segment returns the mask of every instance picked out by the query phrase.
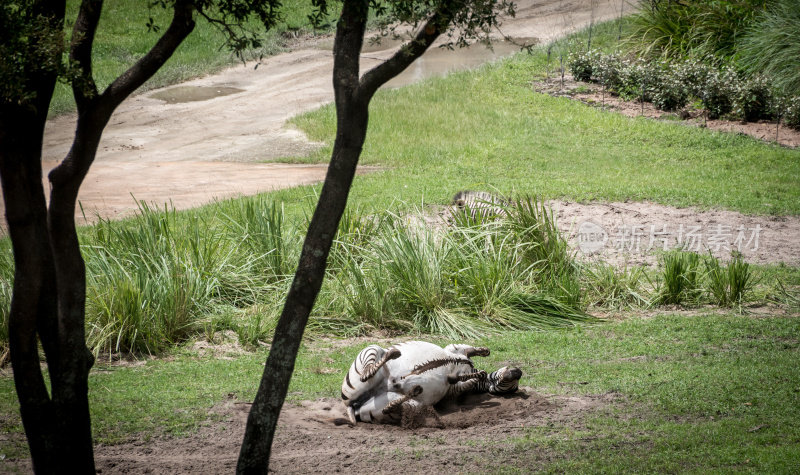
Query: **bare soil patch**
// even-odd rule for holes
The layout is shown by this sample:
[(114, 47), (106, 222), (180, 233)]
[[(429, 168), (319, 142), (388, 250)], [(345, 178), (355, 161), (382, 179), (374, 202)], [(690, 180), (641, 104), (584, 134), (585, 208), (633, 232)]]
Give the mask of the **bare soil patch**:
[[(306, 165), (271, 163), (187, 162), (160, 162), (150, 163), (145, 166), (132, 162), (101, 162), (92, 167), (80, 192), (79, 200), (84, 210), (77, 210), (76, 215), (79, 224), (88, 224), (96, 221), (98, 217), (109, 219), (120, 219), (131, 215), (137, 208), (137, 201), (144, 201), (162, 207), (165, 203), (177, 209), (186, 209), (203, 205), (214, 201), (249, 195), (302, 185), (308, 185), (323, 182), (328, 165)], [(378, 167), (358, 167), (358, 175), (378, 170)]]
[[(581, 203), (559, 200), (549, 200), (544, 204), (553, 211), (558, 227), (567, 240), (579, 260), (605, 262), (619, 267), (657, 264), (660, 254), (677, 248), (705, 254), (709, 253), (726, 262), (735, 254), (740, 254), (748, 262), (756, 264), (783, 263), (794, 266), (800, 265), (800, 216), (773, 216), (749, 215), (727, 210), (702, 210), (695, 208), (680, 208), (648, 202), (599, 202)], [(428, 226), (436, 228), (446, 227), (451, 208), (447, 206), (434, 206), (420, 218)]]
[(783, 146), (794, 148), (800, 146), (800, 130), (793, 129), (782, 124), (778, 125), (774, 122), (763, 121), (753, 122), (746, 122), (726, 120), (705, 120), (703, 111), (689, 106), (680, 111), (669, 112), (658, 109), (650, 102), (626, 101), (619, 97), (603, 92), (602, 86), (595, 84), (575, 81), (571, 75), (565, 75), (563, 85), (560, 77), (554, 77), (534, 83), (534, 88), (537, 92), (541, 92), (560, 97), (566, 97), (580, 101), (586, 104), (615, 111), (629, 117), (637, 117), (641, 116), (654, 119), (675, 121), (688, 126), (704, 127), (714, 130), (747, 135), (763, 141), (777, 143)]
[[(524, 387), (518, 395), (506, 398), (473, 396), (458, 404), (451, 404), (438, 408), (445, 428), (427, 427), (410, 430), (397, 426), (366, 424), (335, 426), (332, 419), (345, 416), (341, 400), (325, 399), (284, 405), (273, 449), (271, 470), (280, 473), (324, 473), (341, 472), (364, 473), (396, 473), (483, 472), (497, 466), (493, 456), (503, 453), (503, 462), (524, 470), (535, 469), (535, 457), (542, 456), (515, 451), (509, 438), (522, 435), (527, 427), (556, 425), (581, 428), (586, 414), (620, 399), (615, 393), (580, 397), (544, 396)], [(143, 438), (126, 444), (96, 447), (97, 467), (104, 473), (230, 473), (234, 471), (250, 405), (231, 399), (211, 410), (210, 414), (222, 419), (202, 428), (193, 436), (179, 439), (157, 438), (147, 441)]]
[[(800, 265), (800, 216), (754, 216), (726, 210), (700, 210), (693, 208), (679, 208), (646, 202), (577, 203), (565, 201), (550, 201), (559, 225), (580, 258), (588, 260), (600, 260), (617, 265), (654, 265), (663, 251), (680, 247), (700, 253), (711, 253), (719, 259), (728, 260), (734, 252), (741, 253), (746, 261), (758, 264), (783, 263), (794, 266)], [(593, 231), (602, 231), (601, 235), (589, 235)]]

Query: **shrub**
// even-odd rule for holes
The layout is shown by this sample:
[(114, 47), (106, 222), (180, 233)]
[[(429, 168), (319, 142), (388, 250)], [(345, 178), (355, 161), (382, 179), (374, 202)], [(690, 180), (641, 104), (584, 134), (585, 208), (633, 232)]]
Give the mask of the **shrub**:
[(787, 102), (784, 113), (784, 118), (786, 125), (795, 129), (800, 130), (800, 96), (790, 98)]
[(657, 81), (658, 71), (653, 67), (652, 63), (638, 60), (624, 62), (620, 73), (621, 85), (619, 95), (626, 99), (634, 99), (648, 101), (652, 101), (652, 91), (651, 86)]
[(568, 61), (568, 68), (576, 81), (582, 81), (586, 82), (590, 81), (594, 73), (595, 64), (600, 56), (599, 52), (593, 50), (577, 52), (570, 55)]
[(622, 87), (622, 82), (621, 71), (623, 64), (620, 58), (616, 55), (612, 54), (598, 56), (592, 72), (592, 78), (605, 87), (609, 91), (617, 93)]
[(736, 117), (749, 122), (754, 122), (763, 119), (771, 119), (773, 115), (771, 110), (772, 92), (765, 77), (760, 75), (756, 75), (746, 80), (738, 81), (732, 86), (733, 102), (733, 113)]
[(661, 62), (650, 66), (658, 72), (653, 74), (653, 80), (649, 87), (651, 99), (654, 105), (659, 109), (669, 111), (675, 110), (684, 107), (688, 101), (689, 94), (688, 89), (678, 75), (673, 73), (671, 65), (665, 62)]
[(676, 78), (682, 82), (689, 95), (694, 97), (701, 98), (710, 74), (713, 68), (707, 64), (694, 58), (679, 62), (674, 69), (674, 74)]
[(708, 74), (705, 85), (699, 97), (708, 113), (708, 119), (717, 119), (731, 112), (733, 105), (733, 97), (736, 86), (738, 82), (738, 77), (735, 71), (728, 67), (721, 70), (713, 70)]

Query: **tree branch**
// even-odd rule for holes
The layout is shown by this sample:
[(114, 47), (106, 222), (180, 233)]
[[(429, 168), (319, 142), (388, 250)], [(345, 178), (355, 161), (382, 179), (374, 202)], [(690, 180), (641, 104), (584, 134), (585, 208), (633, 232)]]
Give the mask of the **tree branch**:
[(167, 30), (149, 52), (109, 85), (100, 98), (102, 103), (98, 107), (105, 111), (110, 109), (109, 116), (118, 105), (158, 71), (171, 56), (181, 43), (192, 31), (195, 25), (193, 17), (194, 7), (191, 1), (185, 0), (175, 0), (173, 19)]
[(333, 83), (337, 104), (341, 102), (341, 95), (345, 94), (354, 97), (359, 88), (359, 55), (362, 47), (368, 14), (369, 5), (368, 0), (344, 0), (340, 20), (337, 24), (336, 38), (334, 46), (334, 66)]
[[(158, 71), (193, 29), (195, 24), (193, 17), (194, 6), (190, 0), (177, 0), (174, 6), (174, 12), (171, 24), (148, 53), (116, 79), (100, 96), (92, 97), (86, 96), (86, 90), (77, 85), (72, 85), (79, 108), (78, 128), (70, 152), (61, 164), (50, 172), (49, 179), (54, 186), (71, 181), (75, 196), (80, 185), (95, 157), (101, 134), (112, 114), (118, 105)], [(87, 84), (95, 85), (91, 73), (91, 47), (101, 10), (102, 0), (84, 0), (75, 29), (80, 35), (73, 44), (71, 52), (84, 69), (83, 74)]]
[(430, 46), (449, 26), (454, 16), (464, 5), (464, 0), (444, 0), (419, 31), (413, 40), (406, 43), (390, 58), (386, 61), (366, 72), (360, 80), (359, 94), (363, 94), (366, 98), (371, 98), (378, 88), (399, 74), (423, 54)]
[(93, 78), (91, 57), (94, 38), (102, 10), (103, 0), (83, 0), (80, 7), (73, 30), (70, 48), (70, 61), (76, 63), (81, 69), (79, 76), (73, 79), (72, 86), (73, 92), (79, 112), (87, 108), (91, 99), (97, 96), (98, 92)]

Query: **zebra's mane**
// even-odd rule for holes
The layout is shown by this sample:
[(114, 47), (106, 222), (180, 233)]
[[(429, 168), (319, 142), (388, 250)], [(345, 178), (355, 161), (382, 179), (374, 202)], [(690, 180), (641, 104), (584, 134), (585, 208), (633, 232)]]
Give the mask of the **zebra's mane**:
[(466, 364), (472, 367), (472, 362), (468, 358), (448, 357), (443, 358), (437, 358), (415, 366), (413, 370), (406, 376), (415, 375), (419, 375), (428, 371), (444, 366), (452, 364)]

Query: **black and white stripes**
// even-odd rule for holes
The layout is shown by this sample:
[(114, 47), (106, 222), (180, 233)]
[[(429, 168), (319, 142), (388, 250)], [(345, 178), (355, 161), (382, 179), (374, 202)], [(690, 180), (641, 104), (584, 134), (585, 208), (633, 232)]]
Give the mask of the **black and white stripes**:
[(342, 398), (345, 405), (350, 423), (354, 424), (359, 420), (366, 422), (396, 422), (403, 417), (404, 407), (413, 412), (422, 409), (430, 409), (445, 397), (471, 393), (510, 394), (517, 390), (522, 372), (516, 368), (504, 367), (490, 374), (475, 369), (471, 357), (490, 355), (489, 349), (460, 344), (448, 345), (445, 349), (427, 342), (413, 341), (398, 344), (386, 349), (376, 345), (370, 345), (358, 354), (346, 375), (342, 385)]
[(489, 192), (477, 191), (460, 191), (454, 195), (451, 205), (451, 220), (457, 221), (461, 219), (466, 219), (472, 222), (482, 222), (504, 216), (506, 215), (506, 207), (508, 203), (501, 198)]

